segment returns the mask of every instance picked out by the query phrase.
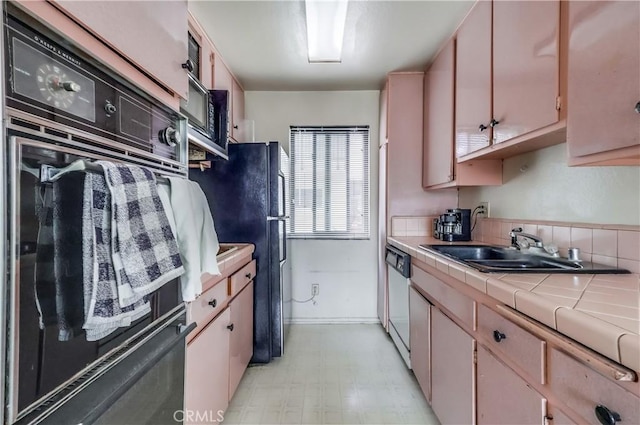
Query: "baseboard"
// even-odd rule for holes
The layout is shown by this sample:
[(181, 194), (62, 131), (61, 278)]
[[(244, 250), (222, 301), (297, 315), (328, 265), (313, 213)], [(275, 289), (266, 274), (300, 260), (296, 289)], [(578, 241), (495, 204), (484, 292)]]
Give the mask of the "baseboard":
[(353, 318), (295, 318), (291, 319), (288, 323), (293, 324), (381, 324), (379, 318), (363, 317), (357, 317)]

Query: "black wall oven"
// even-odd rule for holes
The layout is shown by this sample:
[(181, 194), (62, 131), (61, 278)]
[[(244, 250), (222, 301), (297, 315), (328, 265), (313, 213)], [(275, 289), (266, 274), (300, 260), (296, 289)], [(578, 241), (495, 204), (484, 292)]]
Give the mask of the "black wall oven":
[[(3, 253), (7, 266), (5, 330), (6, 358), (5, 366), (4, 423), (174, 423), (173, 412), (182, 408), (183, 394), (185, 338), (191, 327), (186, 325), (186, 315), (178, 280), (171, 281), (149, 296), (151, 312), (98, 341), (88, 341), (82, 329), (83, 306), (81, 225), (70, 225), (63, 232), (68, 243), (51, 255), (64, 270), (64, 279), (50, 292), (36, 291), (49, 276), (43, 256), (42, 232), (47, 220), (42, 208), (48, 182), (42, 177), (47, 167), (62, 168), (77, 160), (106, 160), (146, 166), (158, 174), (186, 177), (186, 121), (184, 117), (148, 97), (117, 76), (106, 73), (86, 55), (55, 35), (6, 1), (3, 19), (5, 114), (5, 136), (2, 149), (7, 153), (2, 167), (6, 183), (3, 204), (7, 206), (6, 249)], [(65, 326), (74, 330), (63, 334), (60, 320), (42, 321), (42, 305), (61, 305), (66, 307)], [(66, 212), (71, 224), (81, 209), (81, 198), (66, 195), (56, 207)], [(71, 173), (66, 179), (66, 190), (74, 190), (74, 183), (82, 181), (83, 173)]]

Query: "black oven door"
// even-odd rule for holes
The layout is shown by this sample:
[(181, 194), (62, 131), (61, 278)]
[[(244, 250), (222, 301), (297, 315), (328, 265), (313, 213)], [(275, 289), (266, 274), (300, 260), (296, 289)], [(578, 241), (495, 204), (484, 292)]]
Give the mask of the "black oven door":
[(18, 422), (19, 425), (36, 422), (48, 424), (129, 424), (168, 425), (182, 422), (184, 405), (184, 370), (186, 347), (186, 335), (195, 327), (195, 323), (185, 327), (186, 309), (180, 306), (177, 311), (163, 318), (104, 358), (101, 362), (76, 378), (61, 394), (59, 398), (48, 405), (32, 411)]
[[(127, 341), (150, 327), (162, 317), (182, 306), (179, 281), (175, 280), (166, 284), (150, 297), (151, 311), (132, 323), (97, 341), (88, 341), (82, 329), (84, 319), (83, 266), (80, 220), (74, 215), (82, 212), (81, 197), (66, 196), (69, 203), (55, 206), (66, 210), (68, 227), (64, 229), (65, 244), (53, 254), (49, 252), (45, 237), (48, 217), (43, 212), (43, 184), (39, 180), (40, 165), (63, 167), (78, 159), (108, 159), (70, 147), (55, 144), (50, 140), (11, 134), (9, 142), (10, 150), (10, 213), (11, 257), (9, 345), (9, 389), (8, 418), (10, 423), (25, 416), (31, 411), (41, 409), (43, 403), (47, 403), (79, 374), (92, 367)], [(51, 260), (64, 265), (65, 279), (61, 285), (52, 284)], [(61, 305), (59, 297), (63, 297), (66, 310), (74, 312), (65, 316), (66, 326), (62, 326), (56, 309)], [(68, 179), (68, 189), (73, 190), (76, 183), (81, 187), (82, 173), (71, 173)], [(37, 290), (49, 285), (49, 291)], [(46, 312), (52, 309), (53, 313), (47, 317)]]

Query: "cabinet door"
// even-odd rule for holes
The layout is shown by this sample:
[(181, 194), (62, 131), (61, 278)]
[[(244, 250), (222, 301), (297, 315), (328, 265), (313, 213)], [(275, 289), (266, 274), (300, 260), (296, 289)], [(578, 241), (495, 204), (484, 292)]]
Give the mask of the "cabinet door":
[(567, 134), (569, 156), (577, 157), (640, 144), (640, 1), (608, 1), (604, 2), (572, 1), (569, 5), (568, 109)]
[(534, 390), (529, 387), (527, 383), (513, 371), (498, 360), (488, 351), (480, 345), (477, 350), (477, 423), (490, 425), (533, 424), (541, 424), (546, 414), (545, 410), (546, 400)]
[(564, 412), (553, 406), (549, 406), (549, 417), (551, 418), (551, 422), (546, 422), (554, 425), (576, 425), (577, 423), (567, 416)]
[[(478, 1), (462, 24), (458, 32), (456, 44), (456, 85), (455, 120), (456, 156), (460, 157), (488, 146), (490, 141), (491, 104), (492, 100), (491, 83), (491, 41), (492, 1)], [(487, 128), (481, 129), (481, 125)]]
[(612, 412), (616, 413), (621, 417), (620, 424), (640, 424), (640, 398), (620, 385), (610, 377), (603, 375), (592, 369), (588, 365), (557, 349), (549, 349), (547, 374), (548, 378), (548, 385), (550, 389), (558, 399), (565, 403), (566, 407), (576, 414), (576, 418), (582, 418), (578, 423), (597, 423), (596, 408), (602, 406)]
[(452, 39), (438, 55), (432, 65), (425, 74), (424, 91), (424, 110), (423, 169), (423, 186), (427, 187), (452, 181), (454, 177), (454, 156), (453, 152), (454, 140), (454, 90), (455, 68), (455, 43)]
[(231, 137), (235, 140), (239, 142), (245, 141), (245, 137), (243, 133), (245, 113), (244, 91), (235, 79), (232, 80), (232, 102), (231, 109), (232, 107)]
[(559, 34), (560, 4), (559, 0), (551, 1), (493, 1), (493, 119), (499, 122), (493, 129), (493, 143), (499, 143), (558, 122), (558, 112), (556, 102), (559, 95)]
[(232, 398), (245, 371), (250, 361), (253, 354), (253, 282), (250, 282), (233, 300), (230, 304), (232, 330), (230, 334), (229, 377), (229, 400)]
[[(214, 51), (213, 56), (213, 88), (219, 90), (228, 90), (231, 97), (232, 95), (233, 85), (234, 81), (233, 76), (224, 63), (220, 54)], [(232, 105), (229, 105), (230, 109), (232, 108)]]
[(431, 307), (431, 358), (432, 364), (431, 371), (432, 407), (438, 418), (442, 424), (474, 424), (475, 380), (475, 367), (473, 359), (475, 344), (475, 340), (435, 307)]
[[(230, 323), (230, 311), (228, 307), (193, 340), (187, 345), (185, 384), (185, 410), (192, 412), (212, 412), (214, 416), (227, 408), (229, 398), (228, 394), (229, 388), (229, 351), (230, 333), (227, 327)], [(191, 423), (186, 419), (184, 423)], [(188, 415), (184, 417), (189, 420)]]
[(188, 97), (188, 78), (186, 72), (180, 65), (188, 59), (187, 48), (188, 19), (187, 17), (187, 1), (164, 1), (158, 2), (136, 1), (80, 1), (58, 0), (53, 3), (84, 26), (97, 37), (144, 70), (168, 88), (184, 98)]
[(409, 301), (410, 323), (410, 344), (411, 366), (413, 371), (425, 397), (429, 402), (431, 399), (430, 357), (430, 318), (431, 304), (420, 294), (414, 288), (410, 288)]

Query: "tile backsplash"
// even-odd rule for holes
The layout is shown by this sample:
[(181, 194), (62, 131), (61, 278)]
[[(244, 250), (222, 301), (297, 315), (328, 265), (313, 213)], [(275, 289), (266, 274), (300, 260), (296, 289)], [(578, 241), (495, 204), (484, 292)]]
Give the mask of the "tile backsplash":
[(523, 231), (541, 237), (546, 244), (553, 244), (558, 247), (561, 256), (566, 257), (568, 248), (573, 247), (580, 248), (581, 258), (585, 261), (591, 261), (628, 269), (634, 273), (640, 273), (640, 226), (592, 224), (526, 220), (485, 218), (478, 220), (477, 225), (472, 234), (472, 240), (501, 245), (510, 245), (509, 231), (513, 228), (522, 227)]
[(390, 236), (431, 236), (433, 233), (433, 220), (436, 216), (421, 217), (399, 216), (394, 216), (391, 220), (391, 229)]

